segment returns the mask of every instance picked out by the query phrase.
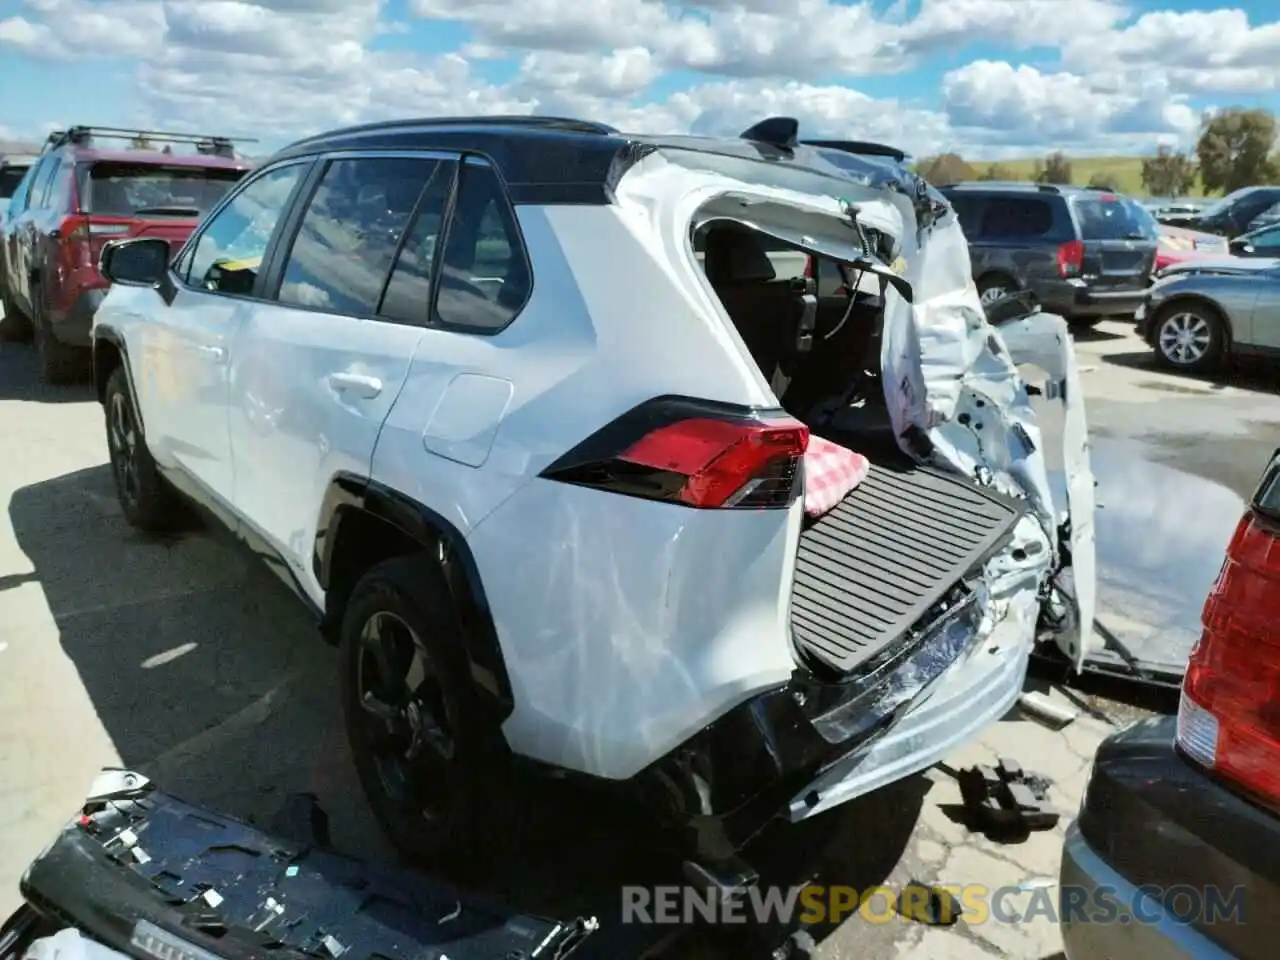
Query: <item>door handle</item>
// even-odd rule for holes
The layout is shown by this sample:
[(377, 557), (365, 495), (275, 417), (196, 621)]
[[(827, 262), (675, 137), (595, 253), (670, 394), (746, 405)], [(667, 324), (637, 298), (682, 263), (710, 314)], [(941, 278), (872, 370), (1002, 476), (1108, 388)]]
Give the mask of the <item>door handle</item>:
[(328, 382), (332, 389), (339, 393), (347, 393), (362, 399), (373, 399), (381, 394), (383, 387), (382, 381), (375, 377), (365, 375), (349, 373), (331, 373), (328, 377)]
[(198, 345), (194, 348), (200, 353), (216, 360), (221, 360), (225, 358), (226, 352), (224, 348), (210, 345)]

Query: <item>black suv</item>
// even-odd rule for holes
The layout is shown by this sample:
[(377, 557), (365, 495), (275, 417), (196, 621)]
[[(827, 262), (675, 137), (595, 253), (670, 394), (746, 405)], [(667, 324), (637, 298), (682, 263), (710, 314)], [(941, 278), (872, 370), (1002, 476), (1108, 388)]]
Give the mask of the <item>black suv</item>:
[(1097, 189), (1026, 183), (975, 182), (955, 184), (940, 189), (955, 209), (969, 243), (973, 275), (984, 305), (1018, 290), (1032, 290), (1046, 311), (1059, 314), (1075, 325), (1090, 325), (1109, 315), (1131, 317), (1142, 301), (1153, 270), (1158, 246), (1158, 226), (1130, 198)]

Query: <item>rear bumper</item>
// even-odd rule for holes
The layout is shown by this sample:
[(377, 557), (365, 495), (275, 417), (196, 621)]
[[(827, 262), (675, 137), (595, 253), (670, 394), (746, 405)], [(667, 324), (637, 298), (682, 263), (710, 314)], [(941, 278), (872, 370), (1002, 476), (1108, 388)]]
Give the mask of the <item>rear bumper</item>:
[(1232, 960), (1233, 955), (1228, 953), (1164, 908), (1160, 898), (1141, 890), (1110, 867), (1084, 839), (1077, 824), (1073, 823), (1067, 831), (1060, 872), (1059, 897), (1060, 926), (1067, 960), (1106, 960), (1111, 957), (1131, 957), (1146, 960), (1187, 960), (1192, 957), (1207, 960)]
[(1131, 316), (1143, 301), (1147, 292), (1146, 286), (1117, 290), (1098, 289), (1088, 286), (1086, 281), (1046, 281), (1033, 288), (1044, 310), (1067, 318), (1115, 315), (1120, 316)]
[(108, 770), (103, 779), (132, 777), (142, 786), (89, 798), (82, 812), (27, 869), (19, 888), (28, 906), (15, 915), (15, 926), (34, 911), (56, 926), (83, 931), (91, 939), (125, 955), (208, 960), (250, 960), (274, 952), (287, 957), (334, 955), (352, 950), (353, 955), (402, 960), (438, 955), (444, 945), (455, 960), (487, 960), (516, 956), (569, 956), (594, 927), (581, 921), (560, 922), (518, 914), (505, 907), (462, 894), (419, 873), (358, 862), (299, 840), (267, 835), (250, 826), (155, 791), (142, 776)]
[[(1280, 893), (1280, 817), (1241, 797), (1184, 759), (1173, 744), (1176, 720), (1169, 717), (1139, 723), (1106, 739), (1099, 748), (1073, 837), (1069, 839), (1063, 862), (1064, 893), (1093, 906), (1101, 900), (1081, 900), (1066, 884), (1110, 885), (1113, 900), (1138, 918), (1138, 923), (1099, 923), (1098, 915), (1062, 914), (1062, 930), (1068, 956), (1075, 960), (1112, 956), (1263, 958), (1274, 955), (1274, 945), (1280, 941), (1280, 916), (1273, 910)], [(1145, 953), (1136, 948), (1143, 937), (1164, 943), (1163, 952)]]
[(106, 288), (83, 289), (76, 297), (69, 309), (60, 315), (54, 314), (51, 318), (51, 326), (54, 337), (59, 341), (68, 345), (87, 348), (92, 345), (91, 331), (94, 317), (107, 292)]

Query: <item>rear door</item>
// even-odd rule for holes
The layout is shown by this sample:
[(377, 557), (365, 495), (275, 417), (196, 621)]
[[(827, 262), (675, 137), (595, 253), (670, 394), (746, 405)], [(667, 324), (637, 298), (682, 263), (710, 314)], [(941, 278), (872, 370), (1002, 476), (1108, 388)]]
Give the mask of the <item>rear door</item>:
[(1083, 243), (1082, 277), (1099, 293), (1147, 287), (1154, 266), (1158, 248), (1158, 232), (1154, 222), (1141, 215), (1132, 201), (1115, 194), (1085, 192), (1070, 198), (1069, 203)]
[[(428, 300), (402, 288), (387, 289), (396, 258), (415, 257), (430, 265), (454, 178), (456, 161), (444, 155), (368, 154), (331, 156), (318, 162), (308, 197), (291, 218), (286, 236), (293, 234), (269, 268), (267, 300), (253, 304), (234, 344), (231, 371), (231, 442), (235, 468), (236, 514), (283, 555), (295, 579), (322, 599), (311, 563), (319, 507), (331, 477), (343, 472), (367, 478), (379, 432), (404, 383), (428, 316)], [(481, 288), (492, 271), (487, 263), (472, 288)]]

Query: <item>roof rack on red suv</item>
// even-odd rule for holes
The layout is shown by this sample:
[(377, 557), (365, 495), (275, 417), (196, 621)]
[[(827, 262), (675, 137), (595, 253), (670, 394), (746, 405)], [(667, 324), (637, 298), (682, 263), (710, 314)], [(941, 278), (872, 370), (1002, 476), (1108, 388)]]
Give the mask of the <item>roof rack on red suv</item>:
[(76, 125), (63, 130), (55, 130), (49, 134), (42, 152), (46, 153), (67, 145), (73, 145), (85, 148), (94, 146), (97, 139), (128, 140), (135, 148), (148, 149), (160, 149), (161, 145), (189, 144), (195, 147), (197, 153), (231, 159), (238, 158), (234, 146), (239, 143), (256, 143), (256, 139), (227, 137), (220, 135), (195, 134), (128, 128)]

